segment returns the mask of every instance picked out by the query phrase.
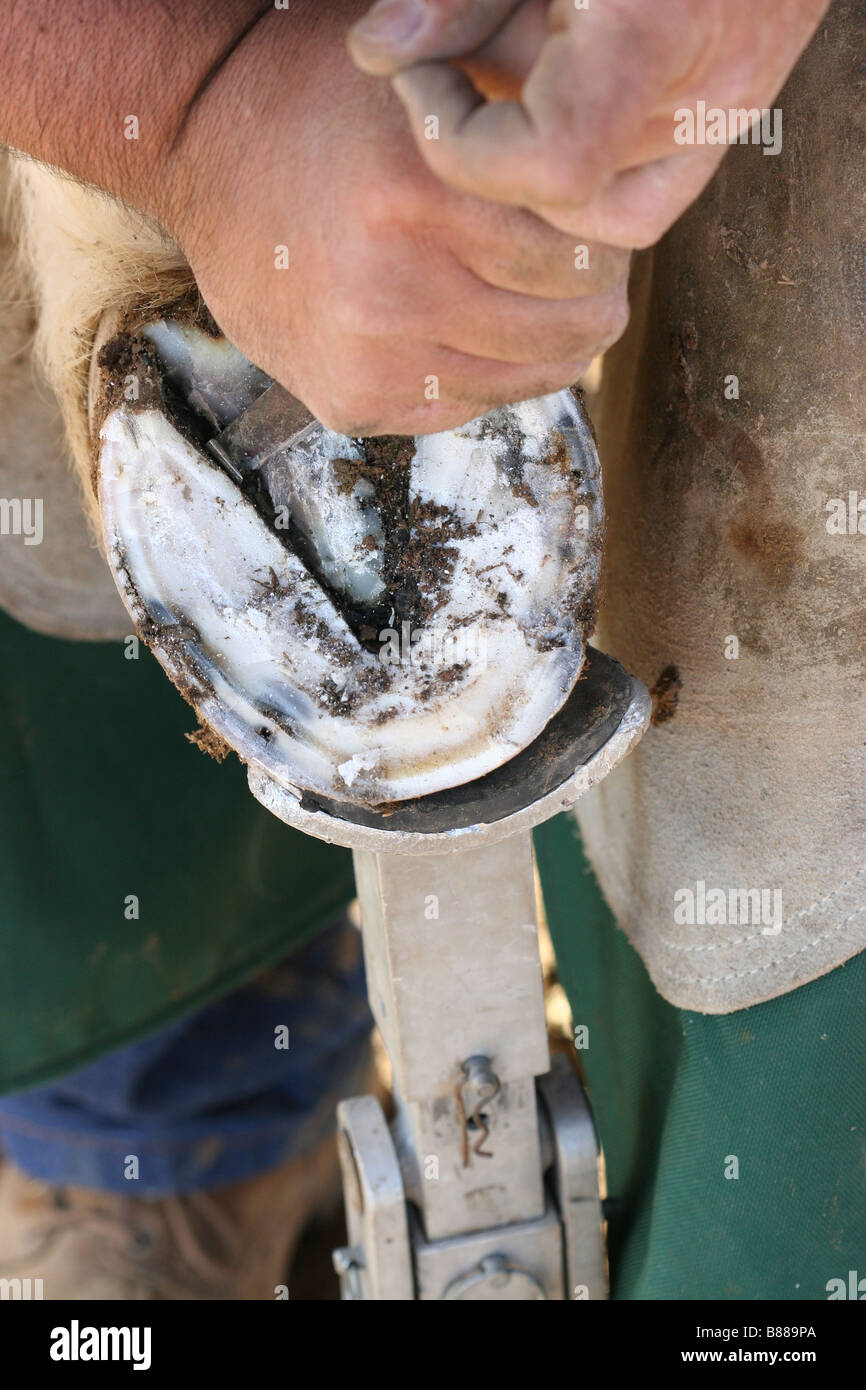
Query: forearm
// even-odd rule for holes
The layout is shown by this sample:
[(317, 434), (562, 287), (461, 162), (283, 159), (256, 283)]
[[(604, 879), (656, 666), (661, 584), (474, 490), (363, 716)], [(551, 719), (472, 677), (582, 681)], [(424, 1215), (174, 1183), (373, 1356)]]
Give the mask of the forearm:
[(96, 185), (159, 217), (162, 212), (162, 187), (172, 153), (181, 141), (184, 126), (200, 95), (264, 14), (274, 14), (273, 0), (222, 0), (206, 5), (179, 0), (6, 0), (0, 34), (0, 141)]

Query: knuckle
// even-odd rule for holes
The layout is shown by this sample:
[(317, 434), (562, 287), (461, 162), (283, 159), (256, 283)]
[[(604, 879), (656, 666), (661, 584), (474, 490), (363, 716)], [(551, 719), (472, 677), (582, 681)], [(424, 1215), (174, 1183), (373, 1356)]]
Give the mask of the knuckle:
[(375, 229), (382, 226), (389, 226), (394, 219), (394, 209), (400, 207), (404, 191), (399, 185), (397, 180), (380, 171), (380, 177), (374, 180), (361, 180), (353, 192), (351, 207), (351, 216), (356, 230), (361, 229)]
[(615, 341), (625, 329), (629, 316), (627, 291), (623, 288), (598, 294), (575, 302), (571, 309), (569, 323), (560, 334), (555, 355), (560, 360), (573, 359), (587, 353), (591, 355)]
[(668, 228), (667, 219), (657, 218), (644, 219), (634, 224), (634, 230), (631, 240), (636, 250), (646, 250), (655, 245), (661, 238)]
[(405, 327), (405, 315), (401, 306), (394, 303), (388, 295), (376, 293), (367, 288), (361, 290), (350, 288), (344, 293), (333, 296), (331, 303), (331, 326), (340, 335), (351, 340), (370, 339), (396, 339)]
[(585, 353), (563, 365), (563, 371), (551, 379), (551, 384), (545, 388), (547, 392), (561, 390), (569, 387), (576, 383), (584, 374), (589, 366), (592, 359), (592, 353)]
[(613, 227), (620, 244), (628, 244), (638, 250), (648, 249), (656, 244), (667, 231), (683, 209), (680, 205), (673, 209), (664, 200), (646, 199), (638, 202), (614, 220)]
[(574, 356), (561, 362), (550, 365), (540, 372), (536, 381), (532, 383), (532, 389), (525, 395), (546, 395), (565, 389), (577, 382), (586, 370), (593, 354), (585, 352), (579, 356)]
[(537, 181), (541, 192), (541, 201), (555, 205), (581, 206), (591, 200), (598, 181), (595, 171), (581, 152), (578, 142), (572, 136), (554, 139), (535, 164)]
[(627, 290), (623, 288), (607, 296), (608, 304), (600, 320), (601, 342), (604, 346), (608, 346), (619, 338), (625, 330), (629, 322), (630, 312)]
[(380, 424), (378, 403), (375, 394), (352, 389), (330, 394), (317, 404), (315, 414), (322, 424), (336, 433), (355, 438), (377, 433)]
[(365, 316), (364, 306), (359, 301), (357, 295), (348, 289), (344, 294), (333, 294), (330, 298), (329, 310), (332, 329), (342, 336), (356, 337), (362, 330)]

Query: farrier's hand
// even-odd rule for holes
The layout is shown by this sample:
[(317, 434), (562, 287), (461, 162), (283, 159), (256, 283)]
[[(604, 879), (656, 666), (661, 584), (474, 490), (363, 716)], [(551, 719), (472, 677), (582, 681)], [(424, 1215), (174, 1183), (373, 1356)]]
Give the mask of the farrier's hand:
[(489, 203), (442, 186), (419, 157), (397, 99), (386, 85), (356, 71), (345, 48), (348, 26), (363, 10), (356, 0), (333, 0), (325, 10), (311, 3), (268, 12), (250, 31), (194, 104), (171, 162), (173, 195), (163, 217), (190, 260), (205, 299), (224, 332), (251, 358), (301, 398), (326, 424), (350, 434), (430, 432), (462, 423), (497, 404), (534, 396), (572, 383), (597, 351), (620, 334), (627, 319), (626, 280), (628, 255), (617, 249), (590, 247), (589, 269), (575, 267), (575, 242), (527, 211)]
[[(700, 193), (725, 153), (724, 145), (677, 144), (675, 112), (704, 100), (708, 108), (764, 108), (770, 105), (828, 7), (828, 0), (660, 0), (589, 0), (584, 9), (573, 0), (382, 0), (349, 38), (355, 61), (367, 72), (389, 76), (408, 113), (418, 146), (431, 169), (453, 188), (508, 204), (531, 208), (555, 227), (599, 241), (630, 248), (653, 244)], [(488, 94), (499, 74), (499, 92), (520, 98), (486, 103), (473, 85), (448, 59), (460, 59)], [(432, 115), (438, 117), (438, 139), (428, 139)]]

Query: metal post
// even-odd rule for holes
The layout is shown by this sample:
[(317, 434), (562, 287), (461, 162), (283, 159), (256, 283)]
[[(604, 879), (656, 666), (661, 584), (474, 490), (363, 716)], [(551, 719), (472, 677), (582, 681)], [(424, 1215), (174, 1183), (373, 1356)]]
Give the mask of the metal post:
[(568, 1060), (548, 1056), (530, 833), (532, 827), (569, 806), (629, 752), (649, 724), (649, 694), (614, 662), (591, 650), (586, 673), (562, 714), (522, 756), (479, 782), (381, 814), (299, 798), (251, 768), (250, 787), (259, 800), (288, 824), (353, 849), (371, 1007), (393, 1066), (395, 1115), (389, 1126), (379, 1103), (370, 1097), (347, 1100), (337, 1108), (349, 1244), (334, 1254), (345, 1298), (371, 1300), (523, 1300), (606, 1297), (606, 1279), (596, 1141), (586, 1101)]
[[(549, 1070), (542, 973), (539, 957), (530, 836), (526, 834), (459, 854), (413, 858), (354, 851), (370, 1003), (393, 1066), (404, 1183), (417, 1204), (424, 1231), (430, 1239), (542, 1216), (544, 1205), (535, 1079)], [(478, 1066), (466, 1068), (471, 1058), (486, 1058), (488, 1081)]]

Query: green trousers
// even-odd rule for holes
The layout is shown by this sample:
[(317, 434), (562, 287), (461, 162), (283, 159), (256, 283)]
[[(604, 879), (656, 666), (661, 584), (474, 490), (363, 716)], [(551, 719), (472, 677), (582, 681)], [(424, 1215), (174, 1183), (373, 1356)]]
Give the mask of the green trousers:
[(667, 1004), (655, 990), (641, 961), (612, 918), (582, 857), (575, 824), (563, 815), (536, 832), (536, 849), (560, 976), (570, 1002), (584, 1078), (605, 1158), (610, 1207), (608, 1237), (613, 1297), (635, 1299), (827, 1299), (854, 1270), (866, 1281), (866, 1088), (861, 1061), (866, 1052), (866, 953), (814, 982), (767, 1003), (720, 1017), (687, 1012)]
[(76, 643), (37, 635), (0, 612), (0, 1093), (37, 1085), (158, 1027), (223, 993), (276, 959), (341, 910), (354, 894), (351, 855), (295, 832), (273, 818), (249, 795), (243, 770), (234, 756), (220, 767), (184, 738), (197, 721), (143, 645), (132, 660), (126, 643)]

